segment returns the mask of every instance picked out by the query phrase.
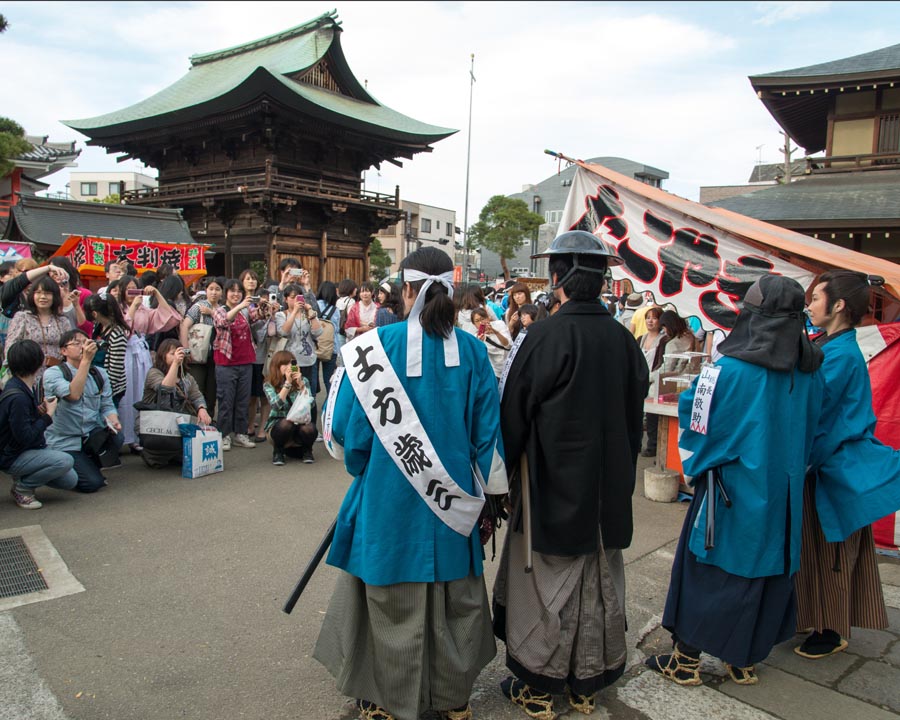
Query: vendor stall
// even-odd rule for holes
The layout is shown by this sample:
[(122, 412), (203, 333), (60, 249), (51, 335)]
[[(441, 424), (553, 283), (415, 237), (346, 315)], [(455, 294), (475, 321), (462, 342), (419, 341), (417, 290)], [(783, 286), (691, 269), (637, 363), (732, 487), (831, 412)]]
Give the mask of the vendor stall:
[[(720, 208), (710, 208), (650, 186), (595, 164), (574, 161), (577, 167), (559, 229), (585, 229), (613, 245), (626, 263), (611, 270), (615, 281), (629, 281), (636, 292), (650, 292), (658, 305), (672, 304), (682, 317), (696, 317), (705, 331), (730, 332), (747, 289), (761, 276), (771, 272), (794, 278), (808, 291), (816, 276), (830, 269), (849, 269), (885, 278), (883, 287), (873, 287), (872, 315), (857, 332), (872, 378), (874, 410), (878, 418), (877, 437), (893, 447), (900, 447), (900, 323), (900, 265), (838, 246)], [(677, 392), (666, 392), (647, 400), (644, 411), (660, 415), (657, 466), (682, 471), (677, 451)], [(893, 515), (876, 525), (876, 541), (891, 548), (900, 544), (900, 520)]]
[(85, 279), (105, 277), (105, 266), (108, 261), (129, 261), (133, 264), (138, 275), (148, 270), (156, 271), (162, 263), (171, 264), (187, 285), (206, 275), (206, 263), (204, 254), (209, 246), (197, 244), (172, 244), (138, 240), (107, 238), (78, 235), (70, 235), (52, 257), (67, 256)]

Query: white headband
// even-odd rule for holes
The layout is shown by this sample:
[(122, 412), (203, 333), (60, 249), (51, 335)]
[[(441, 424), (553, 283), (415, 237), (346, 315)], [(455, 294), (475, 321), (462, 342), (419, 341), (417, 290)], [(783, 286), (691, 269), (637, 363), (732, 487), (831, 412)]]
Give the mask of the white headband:
[[(453, 271), (449, 271), (437, 276), (424, 273), (417, 270), (403, 269), (403, 278), (404, 282), (412, 282), (425, 281), (418, 294), (408, 317), (407, 326), (407, 377), (422, 377), (422, 336), (423, 330), (419, 318), (425, 303), (425, 297), (430, 286), (436, 282), (447, 288), (451, 300), (454, 292), (453, 281)], [(451, 331), (450, 337), (444, 339), (444, 359), (446, 367), (456, 367), (460, 365), (459, 352), (455, 332)]]

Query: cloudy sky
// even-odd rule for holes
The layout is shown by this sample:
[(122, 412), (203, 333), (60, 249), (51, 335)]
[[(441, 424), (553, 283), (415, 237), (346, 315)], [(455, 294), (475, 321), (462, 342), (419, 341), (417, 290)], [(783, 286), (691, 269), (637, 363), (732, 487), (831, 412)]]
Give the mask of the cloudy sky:
[[(782, 140), (777, 127), (752, 90), (746, 77), (848, 57), (898, 43), (900, 3), (892, 2), (576, 2), (484, 2), (332, 2), (328, 5), (312, 2), (59, 2), (6, 2), (1, 8), (11, 27), (0, 38), (0, 64), (5, 70), (0, 114), (16, 119), (30, 134), (49, 135), (52, 141), (86, 140), (59, 121), (101, 115), (134, 104), (174, 82), (189, 69), (188, 56), (233, 46), (298, 25), (336, 6), (343, 25), (342, 47), (355, 74), (382, 103), (419, 120), (461, 131), (398, 169), (388, 163), (367, 173), (367, 188), (390, 193), (397, 183), (406, 199), (456, 210), (461, 226), (465, 199), (470, 54), (475, 54), (469, 217), (471, 224), (490, 195), (514, 193), (557, 172), (557, 162), (542, 153), (546, 147), (573, 157), (621, 156), (669, 171), (666, 190), (696, 200), (700, 185), (743, 184), (757, 161), (776, 162)], [(118, 164), (100, 148), (85, 148), (77, 170), (146, 169), (135, 161)], [(49, 177), (53, 191), (65, 189), (68, 170)]]

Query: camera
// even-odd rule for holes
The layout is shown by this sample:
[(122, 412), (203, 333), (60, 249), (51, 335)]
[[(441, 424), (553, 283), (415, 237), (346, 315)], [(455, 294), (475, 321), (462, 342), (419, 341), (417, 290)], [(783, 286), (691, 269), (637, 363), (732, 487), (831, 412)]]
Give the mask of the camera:
[(278, 297), (277, 293), (273, 292), (269, 293), (269, 303), (273, 304), (278, 304)]
[(140, 297), (143, 293), (142, 289), (136, 288), (126, 288), (126, 296), (131, 298)]
[(258, 304), (260, 301), (260, 296), (258, 295), (254, 295), (249, 297), (249, 299), (251, 303)]
[(304, 272), (302, 268), (292, 268), (289, 273), (290, 276), (297, 277), (301, 276), (305, 273)]

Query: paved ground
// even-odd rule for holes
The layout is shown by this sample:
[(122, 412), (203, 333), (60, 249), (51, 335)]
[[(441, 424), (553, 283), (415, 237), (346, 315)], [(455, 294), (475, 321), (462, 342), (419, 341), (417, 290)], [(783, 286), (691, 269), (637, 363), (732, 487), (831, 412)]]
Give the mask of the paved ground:
[[(4, 720), (235, 720), (341, 720), (355, 715), (326, 672), (310, 657), (335, 578), (334, 569), (322, 567), (291, 617), (280, 610), (299, 573), (333, 517), (348, 483), (346, 473), (317, 446), (317, 464), (272, 467), (267, 447), (226, 453), (226, 473), (194, 480), (181, 480), (176, 469), (151, 472), (135, 457), (126, 457), (124, 468), (109, 472), (110, 487), (91, 497), (47, 490), (39, 494), (45, 508), (30, 513), (16, 508), (1, 487), (0, 531), (38, 524), (85, 591), (0, 612), (0, 717)], [(641, 658), (668, 642), (659, 625), (674, 547), (687, 504), (655, 504), (641, 497), (640, 482), (635, 496), (636, 536), (627, 560), (630, 669), (623, 679), (603, 693), (596, 717), (684, 720), (707, 716), (743, 720), (842, 717), (862, 720), (897, 717), (900, 708), (900, 562), (881, 558), (892, 626), (886, 632), (856, 631), (848, 652), (817, 662), (802, 661), (790, 651), (800, 638), (777, 649), (760, 671), (761, 685), (743, 689), (723, 680), (719, 663), (707, 659), (707, 685), (701, 688), (680, 688), (642, 670)], [(501, 720), (524, 717), (501, 697), (496, 686), (505, 675), (502, 644), (497, 657), (479, 678), (472, 702), (479, 719)], [(497, 562), (487, 562), (487, 583), (492, 584)], [(564, 717), (582, 717), (556, 702)]]

